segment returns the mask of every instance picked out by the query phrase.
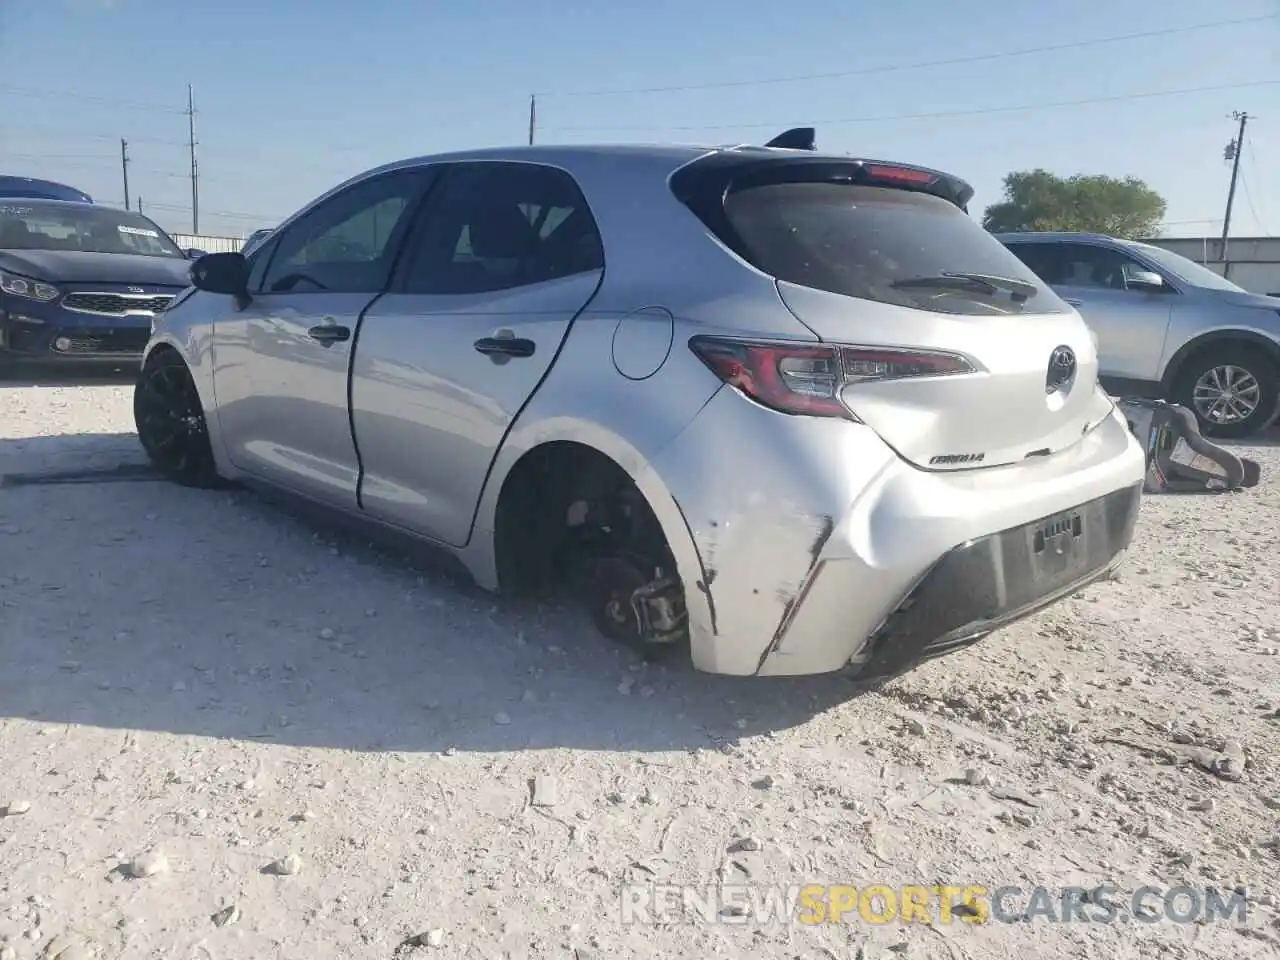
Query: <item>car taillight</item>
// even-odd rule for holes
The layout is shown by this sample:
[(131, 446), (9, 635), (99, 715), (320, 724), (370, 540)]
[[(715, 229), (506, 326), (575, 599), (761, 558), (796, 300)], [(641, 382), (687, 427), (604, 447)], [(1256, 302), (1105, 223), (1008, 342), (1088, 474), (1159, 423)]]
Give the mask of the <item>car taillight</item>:
[(849, 383), (973, 373), (976, 368), (963, 356), (941, 352), (862, 347), (753, 342), (727, 338), (701, 336), (690, 339), (690, 348), (720, 379), (766, 407), (788, 414), (835, 417), (861, 422), (840, 400), (840, 390)]
[(868, 179), (885, 182), (910, 184), (923, 186), (935, 184), (939, 178), (935, 174), (925, 171), (911, 168), (877, 164), (865, 164), (863, 168), (865, 175)]

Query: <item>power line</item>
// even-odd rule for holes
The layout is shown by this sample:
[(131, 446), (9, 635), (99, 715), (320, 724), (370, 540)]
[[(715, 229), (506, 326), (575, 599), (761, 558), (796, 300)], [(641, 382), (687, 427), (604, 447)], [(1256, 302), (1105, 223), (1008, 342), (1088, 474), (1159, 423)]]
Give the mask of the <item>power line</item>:
[(1177, 96), (1199, 93), (1241, 89), (1280, 84), (1280, 80), (1262, 80), (1241, 83), (1177, 89), (1065, 101), (1047, 102), (961, 110), (948, 110), (909, 114), (897, 114), (801, 121), (794, 120), (687, 126), (569, 127), (551, 127), (545, 129), (558, 132), (653, 131), (691, 131), (765, 129), (782, 129), (798, 125), (835, 126), (856, 124), (973, 116), (1031, 110), (1052, 109)]
[[(254, 221), (260, 223), (277, 223), (285, 218), (281, 216), (277, 216), (230, 211), (214, 210), (204, 210), (205, 215), (224, 219)], [(153, 208), (167, 212), (173, 212), (190, 213), (190, 206), (181, 204), (148, 201), (147, 205), (149, 209)]]
[[(73, 169), (98, 169), (106, 165), (118, 162), (118, 155), (70, 155), (11, 153), (0, 150), (0, 155), (7, 160), (27, 162), (58, 161), (60, 165)], [(130, 167), (134, 172), (154, 176), (184, 180), (189, 179), (189, 175), (151, 168), (137, 168), (130, 159)], [(136, 142), (134, 138), (127, 138), (131, 145)]]
[[(1251, 136), (1247, 141), (1249, 156), (1249, 166), (1255, 183), (1265, 182), (1260, 175), (1256, 158), (1257, 149), (1254, 141)], [(1273, 236), (1267, 229), (1262, 217), (1258, 214), (1246, 178), (1245, 183), (1245, 195), (1250, 209), (1263, 233), (1268, 237)]]
[(0, 155), (8, 159), (23, 161), (44, 161), (48, 160), (69, 161), (75, 161), (79, 160), (90, 161), (110, 162), (114, 160), (115, 156), (104, 154), (83, 154), (17, 153), (6, 150), (0, 150)]
[(1263, 221), (1254, 204), (1249, 187), (1249, 178), (1242, 170), (1240, 180), (1246, 203), (1249, 209), (1260, 229), (1264, 235), (1270, 236)]
[(789, 83), (828, 79), (835, 79), (946, 66), (971, 64), (1022, 56), (1077, 49), (1148, 38), (1163, 37), (1221, 27), (1254, 23), (1277, 19), (1280, 14), (1265, 15), (1219, 21), (1050, 45), (1017, 49), (985, 54), (929, 61), (922, 61), (823, 73), (642, 88), (544, 93), (539, 96), (576, 98), (655, 94)]
[[(115, 143), (119, 138), (119, 134), (105, 134), (68, 130), (66, 128), (44, 125), (22, 123), (21, 128), (24, 133), (30, 131), (45, 133), (72, 139), (81, 139)], [(188, 144), (184, 141), (150, 137), (133, 137), (133, 142), (187, 148)]]
[(60, 91), (7, 85), (0, 85), (0, 92), (39, 99), (44, 98), (53, 98), (77, 100), (88, 103), (153, 111), (181, 115), (183, 110), (160, 104)]
[[(960, 66), (1025, 56), (1080, 49), (1150, 38), (1165, 37), (1225, 27), (1258, 23), (1280, 18), (1280, 14), (1272, 14), (1230, 19), (1040, 46), (1019, 48), (969, 56), (883, 65), (856, 69), (805, 74), (675, 85), (617, 89), (604, 89), (537, 93), (539, 97), (584, 98), (644, 95), (771, 85), (912, 71), (949, 66)], [(35, 98), (58, 98), (151, 111), (172, 115), (186, 115), (188, 111), (168, 104), (115, 98), (22, 86), (0, 85), (0, 92)], [(514, 94), (510, 96), (504, 94), (493, 98), (509, 104), (520, 100)], [(118, 137), (105, 137), (112, 141)]]

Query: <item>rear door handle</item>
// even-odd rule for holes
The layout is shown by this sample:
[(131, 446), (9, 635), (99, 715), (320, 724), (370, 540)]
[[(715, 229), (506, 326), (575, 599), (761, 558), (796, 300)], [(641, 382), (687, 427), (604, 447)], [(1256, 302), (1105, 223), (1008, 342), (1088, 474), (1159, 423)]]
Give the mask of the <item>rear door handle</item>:
[(327, 324), (311, 327), (308, 331), (308, 335), (315, 340), (326, 346), (339, 342), (344, 342), (350, 339), (351, 329), (345, 326)]
[(1082, 305), (1083, 301), (1079, 299), (1075, 298), (1063, 297), (1064, 302), (1070, 305), (1078, 307)]
[(506, 337), (486, 337), (475, 341), (474, 347), (478, 352), (494, 358), (503, 357), (511, 357), (526, 358), (534, 355), (536, 348), (535, 342), (526, 338)]

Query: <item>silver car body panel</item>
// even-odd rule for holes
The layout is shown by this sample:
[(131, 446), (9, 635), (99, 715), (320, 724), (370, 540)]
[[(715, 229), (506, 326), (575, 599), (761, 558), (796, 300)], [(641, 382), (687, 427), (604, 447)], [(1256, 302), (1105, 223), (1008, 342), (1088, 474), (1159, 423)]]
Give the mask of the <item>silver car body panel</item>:
[[(1096, 361), (1086, 329), (1075, 314), (1026, 315), (983, 331), (991, 317), (940, 318), (896, 307), (900, 342), (954, 350), (966, 344), (981, 370), (944, 384), (860, 384), (851, 399), (868, 423), (777, 414), (718, 381), (687, 346), (690, 336), (709, 334), (816, 343), (832, 329), (846, 342), (877, 342), (884, 306), (779, 284), (732, 253), (672, 196), (666, 182), (674, 171), (708, 152), (704, 148), (547, 147), (478, 151), (404, 161), (370, 171), (321, 197), (388, 170), (445, 162), (503, 160), (556, 166), (573, 176), (597, 221), (604, 245), (605, 270), (499, 293), (458, 297), (399, 294), (326, 296), (307, 308), (300, 297), (273, 295), (240, 310), (232, 298), (200, 291), (162, 317), (147, 352), (169, 345), (184, 356), (204, 403), (215, 460), (223, 476), (265, 482), (445, 547), (462, 560), (481, 588), (498, 587), (493, 530), (503, 483), (524, 455), (545, 444), (564, 441), (586, 445), (610, 458), (631, 477), (661, 524), (685, 589), (693, 662), (700, 669), (729, 674), (800, 674), (832, 670), (860, 654), (876, 627), (942, 555), (967, 541), (1036, 520), (1142, 481), (1145, 455), (1094, 380)], [(499, 365), (472, 349), (472, 341), (505, 330), (537, 340), (537, 355)], [(1080, 363), (1068, 397), (1045, 392), (1045, 361), (1059, 344), (1071, 344)], [(911, 460), (982, 448), (999, 467), (925, 470)], [(350, 343), (321, 346), (305, 336), (307, 327), (333, 321), (357, 330)], [(853, 326), (836, 315), (853, 303), (866, 312)], [(947, 404), (977, 404), (967, 421)], [(1010, 376), (987, 391), (993, 372)], [(282, 234), (313, 203), (277, 228)]]
[(1238, 289), (1223, 289), (1205, 285), (1194, 278), (1204, 269), (1190, 260), (1180, 274), (1173, 268), (1182, 258), (1148, 244), (1091, 234), (1051, 233), (1012, 233), (995, 235), (1007, 245), (1032, 244), (1075, 244), (1113, 250), (1128, 257), (1162, 277), (1171, 292), (1161, 293), (1105, 289), (1097, 286), (1066, 283), (1053, 284), (1053, 289), (1078, 309), (1098, 339), (1099, 376), (1156, 383), (1167, 382), (1174, 371), (1170, 366), (1200, 339), (1233, 330), (1262, 338), (1280, 347), (1280, 300)]
[[(456, 547), (466, 545), (487, 474), (510, 426), (551, 367), (572, 322), (598, 289), (602, 270), (533, 286), (491, 293), (459, 295), (386, 294), (370, 307), (360, 328), (359, 347), (351, 373), (351, 412), (364, 472), (360, 503), (370, 516), (414, 530)], [(491, 359), (472, 348), (476, 339), (505, 336), (531, 339), (538, 345), (534, 357)]]
[(348, 416), (348, 370), (354, 341), (322, 344), (307, 335), (311, 326), (342, 325), (354, 329), (361, 313), (374, 298), (370, 293), (274, 293), (255, 297), (243, 310), (231, 310), (218, 319), (212, 338), (216, 373), (216, 409), (228, 459), (235, 467), (270, 481), (298, 488), (298, 492), (336, 506), (355, 509), (360, 472)]

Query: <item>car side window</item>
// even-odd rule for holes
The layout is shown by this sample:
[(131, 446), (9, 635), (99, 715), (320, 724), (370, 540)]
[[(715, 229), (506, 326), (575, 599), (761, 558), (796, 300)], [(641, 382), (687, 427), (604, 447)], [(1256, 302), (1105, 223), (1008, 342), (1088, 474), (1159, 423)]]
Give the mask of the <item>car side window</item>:
[(575, 181), (563, 170), (543, 165), (517, 162), (479, 162), (459, 164), (449, 168), (413, 233), (397, 289), (410, 294), (472, 294), (501, 291), (601, 269), (604, 264), (602, 244), (597, 225)]
[(1081, 244), (1064, 245), (1063, 260), (1063, 278), (1060, 282), (1067, 285), (1122, 291), (1127, 290), (1127, 281), (1136, 274), (1151, 272), (1138, 262), (1114, 249)]
[(1046, 283), (1052, 285), (1062, 283), (1063, 267), (1062, 245), (1056, 243), (1036, 242), (1007, 243), (1009, 250)]
[(422, 168), (396, 171), (361, 181), (320, 204), (282, 232), (275, 242), (257, 291), (262, 293), (285, 292), (377, 292), (385, 289), (396, 250), (409, 215), (429, 175)]

